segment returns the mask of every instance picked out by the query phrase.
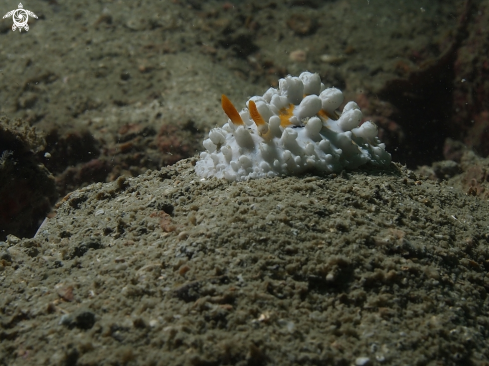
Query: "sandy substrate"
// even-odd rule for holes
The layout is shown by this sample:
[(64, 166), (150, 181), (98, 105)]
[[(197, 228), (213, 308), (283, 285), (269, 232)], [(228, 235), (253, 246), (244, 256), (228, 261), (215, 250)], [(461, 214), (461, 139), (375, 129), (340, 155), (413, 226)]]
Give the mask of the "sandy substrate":
[(114, 182), (94, 184), (68, 195), (59, 205), (53, 218), (47, 220), (33, 240), (10, 237), (1, 247), (0, 356), (1, 365), (382, 365), (487, 365), (489, 350), (486, 340), (489, 325), (487, 293), (489, 282), (486, 274), (489, 267), (489, 204), (445, 184), (424, 180), (404, 168), (394, 165), (386, 172), (370, 170), (326, 176), (287, 177), (234, 183), (212, 179), (203, 181), (193, 173), (193, 158), (158, 171), (150, 171), (136, 178), (121, 178)]

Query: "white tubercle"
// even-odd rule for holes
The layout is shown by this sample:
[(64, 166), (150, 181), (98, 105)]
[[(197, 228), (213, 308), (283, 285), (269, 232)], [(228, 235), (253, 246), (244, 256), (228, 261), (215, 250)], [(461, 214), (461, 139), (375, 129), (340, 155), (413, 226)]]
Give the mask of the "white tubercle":
[(211, 140), (210, 138), (203, 141), (204, 148), (205, 147), (208, 151), (208, 152), (212, 153), (212, 152), (216, 151), (217, 147)]
[(286, 128), (283, 132), (282, 137), (282, 141), (284, 145), (290, 144), (294, 142), (297, 138), (297, 132), (296, 132), (291, 128)]
[(221, 149), (221, 151), (223, 154), (223, 155), (228, 163), (232, 160), (232, 152), (231, 148), (227, 146), (223, 146)]
[(326, 153), (327, 152), (331, 149), (331, 145), (329, 140), (325, 139), (324, 139), (320, 141), (318, 145), (321, 150)]
[(289, 122), (293, 125), (298, 126), (300, 126), (302, 122), (297, 116), (294, 115), (289, 118)]
[(330, 114), (334, 114), (335, 110), (339, 108), (339, 107), (343, 102), (344, 98), (343, 94), (339, 89), (332, 87), (333, 88), (328, 88), (321, 92), (319, 96), (322, 101), (322, 109)]
[(237, 144), (241, 147), (250, 149), (254, 147), (254, 143), (252, 138), (250, 134), (246, 128), (242, 126), (239, 126), (234, 133), (235, 139)]
[(247, 156), (245, 155), (241, 155), (238, 160), (242, 167), (245, 168), (250, 168), (252, 165), (252, 160)]
[(249, 113), (247, 110), (244, 110), (239, 113), (239, 114), (244, 123), (248, 126), (250, 126), (254, 123), (253, 122), (250, 118)]
[(321, 80), (319, 74), (315, 73), (306, 72), (302, 72), (299, 77), (303, 83), (304, 85), (304, 94), (309, 95), (313, 95), (311, 94), (318, 95), (321, 91)]
[(273, 88), (269, 88), (265, 93), (263, 96), (263, 97), (267, 103), (270, 103), (273, 96), (278, 94), (278, 93), (277, 89)]
[(265, 121), (270, 120), (268, 119), (274, 115), (274, 114), (271, 110), (269, 106), (270, 105), (263, 101), (254, 102), (256, 103), (257, 110)]
[(280, 80), (278, 89), (272, 88), (268, 89), (263, 96), (255, 96), (249, 99), (254, 102), (254, 106), (248, 101), (245, 108), (239, 113), (226, 97), (223, 103), (223, 109), (230, 119), (220, 128), (213, 128), (203, 143), (205, 149), (195, 167), (196, 173), (201, 176), (223, 178), (229, 181), (241, 181), (251, 179), (298, 174), (312, 170), (320, 172), (338, 172), (344, 169), (355, 169), (364, 164), (368, 163), (379, 166), (389, 166), (391, 157), (377, 137), (377, 126), (369, 121), (362, 124), (362, 113), (356, 103), (350, 102), (346, 104), (341, 115), (336, 112), (343, 102), (343, 93), (337, 88), (327, 88), (322, 84), (318, 74), (303, 71), (299, 77), (288, 76)]
[(370, 121), (366, 121), (359, 127), (352, 130), (353, 134), (357, 136), (357, 137), (361, 137), (368, 140), (373, 138), (377, 136), (378, 132), (377, 126), (371, 122)]
[(220, 132), (220, 129), (215, 128), (211, 130), (209, 134), (209, 138), (212, 142), (213, 144), (217, 145), (221, 145), (225, 143), (225, 139), (224, 135)]
[(350, 110), (357, 109), (355, 110), (360, 110), (359, 106), (354, 101), (350, 101), (344, 106), (343, 110), (343, 114), (344, 113)]
[(275, 106), (278, 110), (288, 107), (289, 104), (286, 96), (281, 96), (277, 94), (274, 94), (271, 100), (271, 105)]
[(319, 117), (313, 117), (308, 120), (306, 126), (305, 124), (305, 128), (308, 134), (311, 139), (319, 138), (320, 136), (319, 134), (322, 128), (323, 128), (323, 124)]
[(269, 118), (269, 128), (274, 137), (281, 137), (282, 133), (282, 131), (280, 128), (280, 124), (281, 122), (280, 117), (279, 117), (275, 115)]
[(284, 79), (279, 79), (279, 89), (282, 95), (286, 96), (289, 102), (297, 106), (301, 101), (303, 97), (304, 91), (304, 85), (300, 79), (297, 77), (288, 76)]
[(343, 131), (349, 131), (359, 126), (363, 116), (362, 112), (358, 109), (351, 109), (346, 111), (344, 111), (338, 120), (338, 124)]
[(301, 101), (299, 105), (294, 111), (294, 115), (300, 120), (308, 117), (312, 117), (316, 115), (321, 109), (322, 105), (321, 99), (316, 95), (308, 95)]

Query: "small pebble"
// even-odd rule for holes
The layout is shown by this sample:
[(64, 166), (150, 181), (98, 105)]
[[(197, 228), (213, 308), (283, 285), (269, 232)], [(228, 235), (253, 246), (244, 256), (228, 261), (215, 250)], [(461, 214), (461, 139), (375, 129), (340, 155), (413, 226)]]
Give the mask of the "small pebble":
[(67, 326), (72, 323), (72, 318), (70, 314), (65, 314), (63, 315), (62, 315), (58, 324), (61, 325), (65, 325)]
[(296, 62), (305, 62), (307, 59), (307, 55), (305, 51), (301, 50), (294, 50), (296, 51), (292, 51), (289, 56), (290, 60)]
[(341, 63), (345, 61), (345, 57), (341, 56), (330, 55), (328, 54), (324, 54), (320, 56), (320, 60), (325, 63), (336, 65)]
[(356, 357), (355, 364), (357, 366), (364, 366), (368, 365), (370, 361), (369, 357), (358, 357), (357, 359)]

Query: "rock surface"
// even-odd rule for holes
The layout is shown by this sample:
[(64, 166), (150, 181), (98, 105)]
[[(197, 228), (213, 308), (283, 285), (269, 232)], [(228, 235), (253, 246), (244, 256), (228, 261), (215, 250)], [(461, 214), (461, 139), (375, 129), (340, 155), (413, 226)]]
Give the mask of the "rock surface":
[(219, 179), (202, 180), (194, 174), (194, 158), (157, 171), (150, 171), (136, 178), (120, 178), (113, 183), (91, 185), (66, 196), (35, 238), (19, 240), (11, 236), (2, 246), (0, 281), (0, 360), (9, 365), (43, 364), (58, 365), (232, 365), (399, 364), (484, 364), (489, 356), (486, 339), (489, 325), (487, 292), (489, 261), (488, 203), (445, 184), (422, 179), (396, 164), (386, 171), (365, 170), (348, 174), (264, 179), (231, 184)]
[(32, 237), (58, 198), (54, 178), (42, 164), (38, 164), (35, 153), (43, 150), (45, 143), (44, 138), (36, 130), (27, 123), (19, 119), (11, 120), (5, 117), (0, 117), (0, 240), (4, 240), (9, 233), (21, 237)]

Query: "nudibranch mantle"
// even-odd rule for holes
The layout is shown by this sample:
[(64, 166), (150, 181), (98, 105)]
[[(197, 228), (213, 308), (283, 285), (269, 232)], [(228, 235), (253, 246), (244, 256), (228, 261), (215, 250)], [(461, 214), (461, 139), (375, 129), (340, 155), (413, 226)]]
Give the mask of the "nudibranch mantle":
[(226, 96), (222, 95), (222, 106), (229, 119), (221, 128), (213, 128), (203, 143), (206, 151), (202, 152), (195, 168), (196, 174), (205, 178), (212, 177), (223, 178), (229, 181), (240, 181), (258, 178), (300, 174), (306, 171), (338, 172), (344, 169), (354, 169), (367, 163), (379, 166), (388, 166), (391, 161), (391, 156), (377, 137), (377, 126), (369, 121), (362, 123), (362, 113), (356, 103), (351, 101), (346, 104), (341, 115), (336, 111), (343, 102), (343, 94), (337, 87), (325, 88), (317, 73), (304, 72), (298, 77), (289, 76), (279, 80), (279, 88), (269, 88), (262, 97), (258, 96), (251, 97), (242, 111), (238, 112)]

